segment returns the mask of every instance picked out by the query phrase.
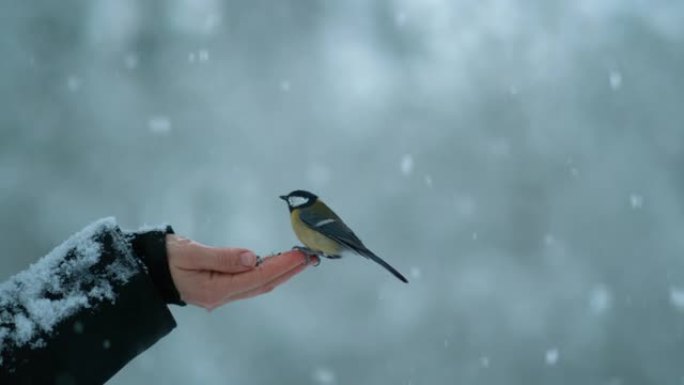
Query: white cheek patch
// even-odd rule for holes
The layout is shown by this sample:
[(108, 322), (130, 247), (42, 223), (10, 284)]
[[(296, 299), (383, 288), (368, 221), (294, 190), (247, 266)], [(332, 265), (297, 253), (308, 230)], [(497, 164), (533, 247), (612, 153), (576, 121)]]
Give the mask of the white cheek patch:
[(288, 203), (293, 207), (298, 207), (303, 205), (309, 202), (309, 199), (307, 198), (297, 196), (293, 196), (288, 198)]
[(313, 226), (317, 227), (321, 227), (328, 224), (335, 222), (335, 219), (325, 219), (318, 222)]

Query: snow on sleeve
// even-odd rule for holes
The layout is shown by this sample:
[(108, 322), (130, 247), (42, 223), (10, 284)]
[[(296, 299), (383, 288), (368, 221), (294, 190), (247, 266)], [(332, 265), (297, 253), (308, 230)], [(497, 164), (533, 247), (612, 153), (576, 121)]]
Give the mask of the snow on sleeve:
[[(41, 336), (48, 335), (59, 322), (85, 308), (89, 308), (103, 301), (115, 301), (116, 297), (114, 288), (123, 284), (140, 269), (130, 252), (130, 248), (124, 236), (119, 232), (114, 218), (105, 218), (90, 225), (71, 237), (27, 269), (19, 273), (0, 285), (0, 353), (9, 346), (22, 346), (28, 344), (38, 347)], [(101, 259), (106, 238), (111, 241), (109, 245), (118, 256), (125, 256), (105, 261)]]

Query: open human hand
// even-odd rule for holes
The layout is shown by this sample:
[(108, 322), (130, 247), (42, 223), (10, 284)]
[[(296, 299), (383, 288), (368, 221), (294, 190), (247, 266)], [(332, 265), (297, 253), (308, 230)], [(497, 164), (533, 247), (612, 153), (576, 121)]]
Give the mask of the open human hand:
[(262, 263), (258, 263), (258, 258), (252, 251), (242, 248), (221, 248), (207, 246), (174, 234), (167, 234), (166, 239), (168, 261), (171, 275), (175, 285), (183, 301), (211, 310), (226, 303), (267, 293), (305, 269), (308, 265), (318, 263), (317, 256), (309, 261), (306, 255), (299, 251), (290, 251), (266, 258)]

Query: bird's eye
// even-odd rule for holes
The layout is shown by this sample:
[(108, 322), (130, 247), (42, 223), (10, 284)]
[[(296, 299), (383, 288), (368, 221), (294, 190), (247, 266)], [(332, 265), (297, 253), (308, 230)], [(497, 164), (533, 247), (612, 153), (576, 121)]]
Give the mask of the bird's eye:
[(308, 203), (309, 199), (304, 197), (298, 196), (293, 196), (288, 198), (288, 201), (291, 207), (298, 207)]

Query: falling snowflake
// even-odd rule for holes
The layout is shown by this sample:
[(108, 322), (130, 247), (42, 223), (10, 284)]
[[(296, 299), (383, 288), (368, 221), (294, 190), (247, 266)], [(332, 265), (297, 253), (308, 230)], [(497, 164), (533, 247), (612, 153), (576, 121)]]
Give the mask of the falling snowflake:
[(74, 75), (72, 75), (68, 77), (67, 82), (67, 86), (70, 91), (75, 92), (79, 90), (81, 88), (82, 84), (82, 79)]
[(416, 267), (412, 267), (410, 270), (410, 276), (414, 279), (420, 279), (422, 275), (422, 272), (420, 268)]
[(148, 127), (149, 131), (155, 134), (166, 134), (170, 131), (172, 127), (171, 122), (169, 118), (165, 116), (153, 116), (148, 121)]
[(399, 11), (395, 16), (395, 22), (398, 27), (402, 27), (406, 24), (407, 18), (407, 16), (405, 12)]
[(636, 194), (631, 194), (629, 198), (630, 205), (632, 209), (639, 209), (643, 208), (644, 202), (644, 198), (642, 195)]
[(425, 175), (424, 179), (425, 183), (428, 188), (432, 188), (433, 186), (433, 181), (432, 176), (428, 174), (429, 175)]
[(546, 351), (545, 356), (545, 361), (547, 365), (552, 366), (556, 365), (559, 359), (559, 352), (557, 349), (553, 348)]
[(600, 314), (606, 311), (610, 307), (612, 300), (611, 294), (608, 289), (605, 285), (600, 284), (596, 286), (592, 289), (590, 294), (589, 305), (593, 313)]
[(124, 60), (124, 64), (127, 69), (132, 70), (136, 68), (137, 68), (139, 60), (138, 56), (134, 53), (130, 53), (125, 56)]
[(324, 367), (316, 368), (312, 374), (312, 378), (316, 384), (327, 385), (336, 383), (336, 378), (335, 374), (331, 369)]
[(611, 89), (615, 91), (621, 88), (622, 82), (622, 76), (620, 72), (616, 71), (611, 71), (609, 74), (609, 82)]
[(684, 288), (678, 287), (671, 287), (670, 290), (670, 303), (675, 307), (680, 310), (684, 311)]
[(412, 156), (413, 155), (407, 154), (402, 157), (401, 164), (400, 168), (402, 173), (407, 176), (411, 175), (413, 171), (414, 165), (414, 160)]

